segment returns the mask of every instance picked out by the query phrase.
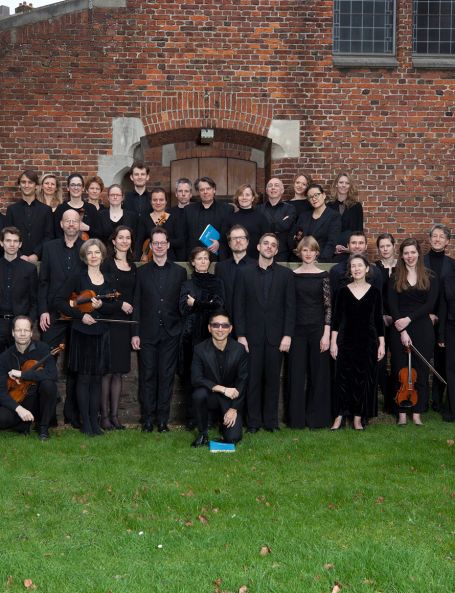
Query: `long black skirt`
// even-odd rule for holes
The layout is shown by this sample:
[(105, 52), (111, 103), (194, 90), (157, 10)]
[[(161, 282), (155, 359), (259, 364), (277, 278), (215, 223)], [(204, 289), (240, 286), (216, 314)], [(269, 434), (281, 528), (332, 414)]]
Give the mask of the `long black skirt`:
[(81, 374), (92, 375), (102, 375), (108, 372), (110, 364), (110, 335), (108, 330), (103, 333), (94, 335), (83, 333), (73, 328), (71, 334), (70, 348), (68, 365), (70, 370)]

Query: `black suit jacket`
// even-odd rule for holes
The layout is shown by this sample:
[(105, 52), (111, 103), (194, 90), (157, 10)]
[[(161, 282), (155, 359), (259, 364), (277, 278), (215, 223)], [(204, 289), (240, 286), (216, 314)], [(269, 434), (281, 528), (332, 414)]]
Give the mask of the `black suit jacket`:
[(237, 282), (238, 272), (248, 265), (256, 265), (258, 261), (246, 255), (236, 264), (232, 257), (216, 263), (215, 271), (215, 275), (221, 278), (224, 284), (225, 296), (225, 307), (230, 316), (233, 316), (234, 310), (234, 294)]
[(261, 345), (266, 341), (272, 345), (279, 346), (283, 336), (293, 336), (294, 332), (296, 312), (296, 302), (294, 280), (294, 275), (291, 270), (273, 262), (273, 279), (266, 304), (261, 289), (261, 271), (258, 265), (244, 267), (238, 275), (234, 299), (234, 320), (237, 336), (247, 338), (249, 344)]
[[(336, 243), (347, 246), (350, 234), (354, 231), (363, 231), (363, 208), (361, 202), (356, 202), (349, 208), (345, 208), (341, 217), (341, 231)], [(338, 200), (328, 202), (327, 206), (339, 214), (339, 204)]]
[[(12, 312), (15, 316), (20, 315), (29, 315), (34, 321), (37, 316), (37, 305), (38, 277), (36, 265), (23, 260), (18, 257), (15, 262), (12, 280)], [(6, 280), (6, 261), (4, 257), (0, 261), (0, 304), (3, 300), (3, 297)]]
[(44, 242), (54, 239), (54, 225), (53, 214), (51, 208), (35, 199), (30, 206), (22, 199), (7, 208), (4, 226), (12, 226), (16, 227), (21, 231), (22, 239), (22, 244), (20, 254), (28, 256), (34, 254), (41, 258)]
[(171, 336), (178, 336), (182, 329), (182, 321), (179, 308), (180, 287), (187, 277), (186, 270), (177, 264), (167, 261), (165, 265), (168, 266), (168, 277), (164, 296), (161, 298), (157, 285), (158, 266), (152, 261), (138, 268), (136, 279), (133, 319), (138, 323), (133, 332), (147, 342), (155, 343), (159, 340), (160, 332), (160, 317), (157, 311), (160, 311), (166, 332)]
[(341, 231), (341, 217), (339, 213), (327, 207), (321, 216), (317, 220), (312, 218), (313, 211), (305, 211), (301, 213), (294, 227), (289, 236), (290, 242), (289, 248), (291, 252), (297, 247), (295, 237), (300, 231), (301, 237), (311, 235), (318, 241), (320, 249), (320, 254), (318, 260), (322, 262), (331, 262), (334, 254), (336, 245)]
[(62, 289), (67, 279), (72, 275), (80, 271), (84, 266), (79, 255), (80, 248), (83, 243), (81, 239), (77, 239), (74, 246), (73, 266), (69, 270), (65, 254), (66, 250), (64, 237), (48, 242), (44, 245), (42, 260), (40, 266), (38, 296), (38, 315), (46, 312), (57, 311), (54, 302), (57, 296)]
[(211, 338), (209, 338), (197, 345), (194, 350), (191, 373), (193, 388), (204, 387), (211, 391), (215, 385), (221, 385), (227, 387), (235, 387), (239, 392), (238, 398), (231, 400), (230, 407), (238, 410), (242, 407), (248, 376), (248, 355), (243, 346), (229, 336), (225, 350), (225, 365), (222, 373), (219, 372), (216, 353), (216, 349)]
[(202, 222), (202, 212), (204, 212), (204, 207), (200, 202), (188, 205), (184, 210), (185, 228), (186, 257), (189, 257), (191, 251), (194, 247), (203, 245), (199, 241), (200, 236), (206, 227), (207, 223), (212, 225), (222, 236), (226, 229), (226, 224), (232, 209), (227, 203), (215, 201), (209, 209), (208, 222), (206, 223)]

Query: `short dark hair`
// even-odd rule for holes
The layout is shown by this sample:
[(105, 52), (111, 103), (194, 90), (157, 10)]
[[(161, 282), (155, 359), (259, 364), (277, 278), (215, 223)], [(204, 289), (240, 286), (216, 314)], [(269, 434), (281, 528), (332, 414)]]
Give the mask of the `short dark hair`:
[(8, 226), (10, 227), (4, 227), (0, 232), (0, 239), (3, 243), (5, 236), (7, 233), (15, 235), (19, 237), (20, 242), (22, 242), (22, 237), (21, 232), (17, 227), (13, 226)]
[(115, 250), (112, 242), (113, 242), (121, 231), (129, 231), (131, 238), (131, 246), (126, 255), (127, 262), (131, 264), (134, 262), (134, 239), (133, 230), (129, 227), (125, 225), (118, 225), (113, 231), (110, 236), (106, 245), (107, 253), (107, 257), (110, 258), (115, 259)]
[(187, 184), (191, 187), (189, 188), (192, 189), (192, 184), (191, 180), (185, 177), (178, 178), (175, 184), (175, 189), (177, 190), (179, 185), (182, 184)]
[(69, 189), (70, 181), (71, 183), (72, 179), (77, 177), (77, 178), (81, 179), (83, 188), (85, 184), (83, 175), (77, 172), (72, 172), (67, 178), (67, 185)]
[(236, 224), (232, 226), (227, 234), (227, 238), (230, 242), (232, 230), (233, 231), (239, 230), (243, 231), (248, 241), (249, 239), (249, 234), (247, 229), (243, 226), (239, 224)]
[(371, 265), (368, 260), (367, 257), (362, 254), (355, 253), (350, 255), (347, 261), (346, 270), (346, 276), (349, 278), (351, 275), (351, 262), (355, 259), (361, 259), (364, 263), (367, 268), (368, 266), (368, 271), (366, 275), (366, 279), (370, 277)]
[(16, 322), (20, 320), (27, 320), (30, 324), (30, 328), (33, 329), (33, 321), (29, 316), (25, 315), (18, 315), (12, 319), (12, 330), (16, 329), (15, 328)]
[(169, 241), (169, 234), (167, 230), (161, 226), (156, 226), (151, 230), (150, 235), (150, 239), (152, 242), (154, 235), (159, 234), (164, 234), (166, 237), (168, 243)]
[(348, 237), (348, 243), (353, 236), (361, 236), (365, 238), (366, 241), (367, 239), (365, 232), (360, 230), (355, 230), (350, 233)]
[(314, 188), (318, 189), (321, 193), (325, 194), (326, 193), (323, 187), (320, 183), (312, 182), (307, 187), (305, 191), (305, 196), (308, 196), (308, 193), (310, 189), (314, 189)]
[(392, 234), (391, 234), (387, 232), (379, 234), (376, 240), (376, 245), (379, 250), (379, 245), (381, 240), (388, 239), (393, 244), (391, 245), (395, 245), (395, 239)]
[(165, 197), (165, 198), (167, 202), (167, 195), (166, 191), (163, 187), (160, 186), (152, 188), (150, 195), (151, 198), (154, 194), (160, 193), (163, 193)]
[(132, 175), (135, 168), (136, 169), (145, 169), (148, 175), (150, 172), (150, 167), (146, 165), (143, 161), (141, 161), (137, 160), (139, 161), (134, 161), (130, 168), (129, 173), (129, 175)]
[(209, 259), (211, 262), (211, 254), (208, 248), (200, 246), (195, 246), (191, 251), (188, 259), (188, 263), (193, 267), (193, 262), (196, 256), (200, 253), (207, 252), (209, 255)]
[(196, 180), (194, 185), (195, 185), (196, 190), (199, 190), (199, 182), (203, 182), (207, 183), (210, 187), (216, 190), (216, 184), (214, 180), (210, 177), (206, 176), (204, 176), (197, 179)]
[(20, 182), (23, 176), (25, 176), (31, 181), (38, 185), (39, 183), (39, 173), (33, 170), (29, 169), (24, 171), (18, 176), (17, 183), (18, 187), (20, 184)]
[(229, 314), (226, 310), (222, 309), (220, 309), (214, 311), (210, 313), (208, 320), (209, 325), (215, 317), (220, 316), (226, 317), (231, 324), (232, 326), (232, 320)]

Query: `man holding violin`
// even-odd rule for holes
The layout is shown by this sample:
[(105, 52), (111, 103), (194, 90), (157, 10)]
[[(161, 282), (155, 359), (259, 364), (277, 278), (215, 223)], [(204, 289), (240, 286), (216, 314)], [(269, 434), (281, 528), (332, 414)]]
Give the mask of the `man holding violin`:
[(29, 434), (31, 424), (37, 415), (39, 419), (39, 437), (41, 441), (49, 440), (49, 425), (54, 412), (57, 398), (57, 373), (55, 360), (51, 353), (48, 345), (39, 341), (32, 341), (32, 321), (28, 316), (20, 315), (13, 320), (12, 329), (14, 344), (7, 350), (0, 355), (0, 430), (12, 429), (23, 434)]

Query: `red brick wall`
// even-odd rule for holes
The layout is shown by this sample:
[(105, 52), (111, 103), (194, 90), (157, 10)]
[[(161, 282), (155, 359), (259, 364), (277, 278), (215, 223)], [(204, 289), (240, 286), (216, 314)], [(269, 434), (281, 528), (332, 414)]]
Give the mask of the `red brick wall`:
[[(145, 2), (138, 0), (129, 2), (126, 9), (85, 11), (17, 30), (14, 43), (9, 32), (0, 34), (0, 197), (3, 202), (11, 201), (18, 169), (29, 167), (66, 174), (71, 170), (95, 173), (99, 156), (111, 153), (111, 119), (118, 116), (140, 117), (149, 135), (190, 127), (210, 126), (232, 130), (231, 144), (242, 144), (240, 132), (266, 136), (272, 118), (301, 120), (301, 157), (272, 162), (272, 172), (288, 183), (299, 169), (309, 170), (325, 184), (343, 167), (350, 171), (358, 181), (367, 217), (367, 229), (371, 236), (387, 229), (401, 238), (412, 234), (422, 238), (433, 221), (443, 221), (455, 230), (454, 177), (455, 71), (414, 69), (411, 60), (412, 26), (412, 0), (397, 0), (397, 68), (337, 68), (332, 65), (332, 1), (242, 0), (238, 3), (203, 0), (196, 2)], [(157, 177), (164, 177), (157, 164)]]

